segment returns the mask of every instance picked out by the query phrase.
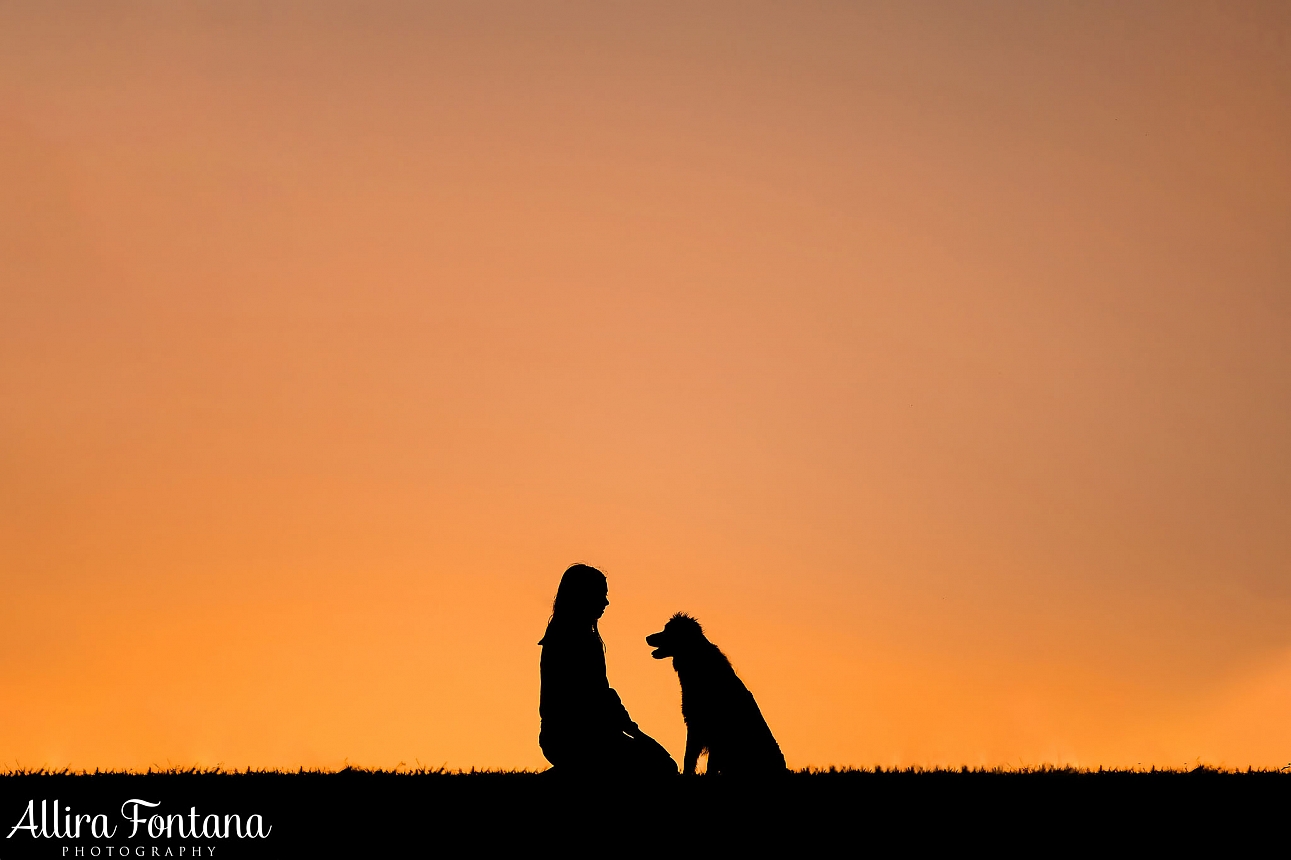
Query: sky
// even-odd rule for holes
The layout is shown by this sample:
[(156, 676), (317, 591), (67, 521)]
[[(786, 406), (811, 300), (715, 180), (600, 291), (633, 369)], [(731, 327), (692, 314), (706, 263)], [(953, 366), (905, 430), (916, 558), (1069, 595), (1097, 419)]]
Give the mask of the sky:
[(791, 766), (1285, 766), (1291, 759), (1291, 7), (1283, 3), (317, 3), (3, 3), (0, 25), (0, 767), (538, 767), (538, 643), (562, 569), (581, 561), (606, 571), (611, 604), (602, 622), (610, 681), (641, 726), (679, 757), (685, 744), (675, 672), (643, 643), (678, 609), (696, 615), (754, 693)]

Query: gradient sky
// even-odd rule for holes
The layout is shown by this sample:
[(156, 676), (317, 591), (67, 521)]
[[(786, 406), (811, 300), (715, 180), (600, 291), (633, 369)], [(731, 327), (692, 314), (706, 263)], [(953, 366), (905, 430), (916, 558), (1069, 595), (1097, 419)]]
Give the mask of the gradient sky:
[(0, 19), (0, 764), (105, 767), (164, 765), (537, 767), (538, 641), (561, 570), (578, 560), (606, 570), (612, 603), (602, 624), (611, 681), (640, 725), (680, 756), (684, 735), (675, 674), (642, 641), (678, 609), (697, 615), (755, 693), (791, 764), (1285, 765), (1291, 758), (1291, 8), (1287, 3), (3, 3)]

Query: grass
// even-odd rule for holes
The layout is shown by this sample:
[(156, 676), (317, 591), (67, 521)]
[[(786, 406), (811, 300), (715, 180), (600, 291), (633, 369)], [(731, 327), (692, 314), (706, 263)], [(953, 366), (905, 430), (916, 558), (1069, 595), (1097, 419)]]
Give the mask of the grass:
[[(461, 769), (401, 764), (389, 769), (348, 765), (339, 769), (301, 767), (295, 770), (274, 768), (227, 768), (222, 765), (208, 766), (151, 766), (145, 770), (119, 769), (115, 770), (38, 767), (0, 766), (0, 779), (11, 777), (164, 776), (238, 776), (356, 775), (434, 777), (497, 776), (540, 777), (545, 771), (518, 768), (512, 769), (477, 768)], [(1042, 764), (1031, 766), (994, 766), (926, 767), (917, 765), (904, 767), (807, 767), (791, 771), (790, 777), (828, 776), (845, 777), (884, 775), (1072, 775), (1152, 775), (1212, 774), (1217, 775), (1258, 774), (1291, 776), (1291, 763), (1281, 768), (1230, 768), (1208, 765), (1185, 766), (1178, 768), (1152, 767), (1116, 768)]]

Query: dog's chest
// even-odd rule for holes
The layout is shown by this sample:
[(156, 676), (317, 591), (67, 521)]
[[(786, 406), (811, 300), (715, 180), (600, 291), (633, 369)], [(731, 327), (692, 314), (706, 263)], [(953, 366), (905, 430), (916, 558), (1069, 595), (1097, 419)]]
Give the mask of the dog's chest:
[(719, 712), (727, 710), (725, 706), (731, 695), (730, 679), (722, 676), (722, 672), (712, 672), (709, 667), (684, 664), (676, 667), (681, 687), (681, 708), (684, 720), (690, 725), (711, 721)]

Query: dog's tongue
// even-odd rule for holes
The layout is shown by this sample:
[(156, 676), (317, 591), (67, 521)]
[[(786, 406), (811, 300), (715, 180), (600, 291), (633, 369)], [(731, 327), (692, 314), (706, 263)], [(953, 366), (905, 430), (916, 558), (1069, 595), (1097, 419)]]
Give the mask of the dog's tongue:
[(654, 649), (651, 656), (655, 659), (664, 659), (664, 657), (661, 653), (661, 649)]

